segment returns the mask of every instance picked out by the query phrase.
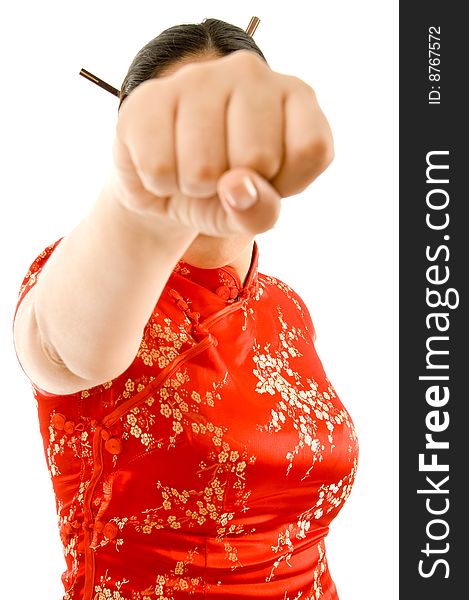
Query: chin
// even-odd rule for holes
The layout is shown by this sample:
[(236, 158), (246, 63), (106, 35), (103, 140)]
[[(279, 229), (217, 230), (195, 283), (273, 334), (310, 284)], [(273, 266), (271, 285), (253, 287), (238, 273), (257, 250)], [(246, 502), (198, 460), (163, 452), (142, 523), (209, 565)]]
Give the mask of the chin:
[(254, 236), (238, 234), (228, 237), (216, 237), (200, 233), (185, 252), (181, 258), (189, 264), (201, 268), (218, 268), (229, 264), (235, 261), (239, 256), (253, 240)]

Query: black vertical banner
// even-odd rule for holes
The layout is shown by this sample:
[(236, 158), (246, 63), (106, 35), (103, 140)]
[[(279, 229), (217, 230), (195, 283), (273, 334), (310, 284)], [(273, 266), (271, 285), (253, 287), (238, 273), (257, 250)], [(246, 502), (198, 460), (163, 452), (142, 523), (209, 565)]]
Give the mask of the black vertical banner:
[(465, 2), (400, 3), (400, 258), (400, 598), (405, 599), (443, 600), (469, 597), (469, 424), (467, 408), (469, 404), (468, 295), (469, 261), (469, 103), (465, 95), (468, 89), (469, 27), (463, 16)]

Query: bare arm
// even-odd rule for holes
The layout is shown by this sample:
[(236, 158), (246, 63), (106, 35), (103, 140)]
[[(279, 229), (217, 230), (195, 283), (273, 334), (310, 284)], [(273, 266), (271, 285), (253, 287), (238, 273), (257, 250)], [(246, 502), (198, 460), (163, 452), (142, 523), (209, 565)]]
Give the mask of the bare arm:
[(107, 183), (90, 213), (56, 248), (46, 264), (35, 287), (28, 293), (19, 308), (15, 322), (15, 346), (23, 368), (36, 385), (52, 393), (71, 393), (113, 379), (129, 366), (136, 354), (144, 328), (175, 264), (198, 233), (188, 228), (174, 227), (157, 217), (141, 216), (126, 209), (112, 197), (111, 187)]
[[(216, 236), (260, 233), (273, 227), (280, 214), (280, 198), (303, 191), (332, 161), (332, 135), (312, 89), (299, 79), (275, 73), (250, 51), (238, 51), (228, 56), (182, 67), (175, 74), (144, 82), (130, 94), (121, 107), (113, 149), (114, 166), (94, 207), (81, 223), (54, 249), (35, 286), (24, 298), (15, 320), (15, 347), (24, 370), (37, 386), (52, 393), (67, 394), (108, 381), (125, 371), (135, 357), (144, 328), (175, 265), (199, 233)], [(254, 204), (242, 210), (230, 205), (226, 196), (244, 196), (247, 188), (258, 192)], [(252, 182), (245, 188), (246, 175)]]

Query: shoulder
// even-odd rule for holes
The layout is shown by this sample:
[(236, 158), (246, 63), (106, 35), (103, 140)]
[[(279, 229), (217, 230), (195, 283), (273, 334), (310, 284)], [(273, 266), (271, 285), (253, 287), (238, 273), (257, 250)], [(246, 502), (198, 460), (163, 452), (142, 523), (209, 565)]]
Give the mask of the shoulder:
[(313, 342), (316, 340), (316, 331), (309, 311), (304, 301), (298, 293), (288, 284), (275, 276), (258, 273), (259, 287), (262, 295), (266, 294), (266, 296), (274, 302), (281, 303), (282, 306), (289, 304), (293, 310), (297, 313), (302, 322), (311, 335)]
[(18, 294), (17, 303), (15, 309), (15, 317), (18, 310), (19, 306), (28, 292), (34, 287), (41, 272), (44, 266), (57, 246), (63, 238), (60, 238), (46, 247), (42, 251), (33, 261), (23, 279)]

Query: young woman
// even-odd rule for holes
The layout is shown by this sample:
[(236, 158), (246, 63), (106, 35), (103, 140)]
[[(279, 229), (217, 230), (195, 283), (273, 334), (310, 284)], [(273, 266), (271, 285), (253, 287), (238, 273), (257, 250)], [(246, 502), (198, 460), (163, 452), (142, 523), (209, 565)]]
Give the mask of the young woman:
[(304, 190), (329, 164), (333, 155), (332, 135), (311, 87), (299, 79), (273, 72), (252, 38), (241, 29), (213, 18), (200, 24), (175, 26), (161, 33), (137, 54), (120, 89), (119, 114), (113, 148), (113, 167), (91, 212), (65, 237), (52, 244), (34, 261), (23, 283), (15, 317), (14, 336), (19, 361), (34, 387), (46, 457), (56, 497), (59, 525), (68, 569), (63, 574), (64, 600), (176, 600), (188, 598), (245, 598), (338, 600), (326, 559), (324, 541), (329, 524), (347, 499), (356, 474), (358, 446), (352, 420), (338, 398), (314, 349), (315, 331), (309, 312), (299, 295), (280, 279), (259, 273), (256, 234), (271, 229), (279, 218), (281, 199)]

